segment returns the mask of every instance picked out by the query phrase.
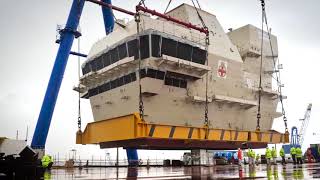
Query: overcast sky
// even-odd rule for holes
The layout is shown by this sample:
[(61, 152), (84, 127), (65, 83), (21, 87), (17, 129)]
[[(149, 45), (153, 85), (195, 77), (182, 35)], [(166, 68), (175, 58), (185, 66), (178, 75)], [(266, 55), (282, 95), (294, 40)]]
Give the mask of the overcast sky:
[[(58, 47), (55, 43), (56, 25), (65, 23), (72, 0), (56, 0), (52, 1), (34, 0), (25, 1), (17, 0), (0, 0), (0, 80), (1, 84), (0, 95), (0, 136), (15, 138), (18, 129), (20, 138), (24, 140), (27, 126), (29, 126), (29, 133), (28, 140), (30, 144)], [(274, 34), (278, 37), (279, 51), (279, 57), (284, 66), (282, 73), (282, 80), (285, 85), (284, 92), (288, 97), (285, 103), (290, 128), (294, 125), (300, 126), (298, 119), (302, 118), (308, 103), (313, 103), (313, 108), (305, 145), (320, 139), (312, 134), (316, 132), (320, 133), (320, 87), (318, 78), (320, 77), (320, 38), (319, 34), (320, 26), (319, 20), (320, 16), (320, 0), (266, 0), (268, 20)], [(99, 146), (85, 146), (75, 145), (75, 135), (77, 128), (77, 93), (72, 90), (73, 85), (77, 84), (77, 57), (70, 56), (54, 113), (47, 141), (47, 152), (54, 154), (60, 153), (60, 157), (65, 157), (72, 148), (76, 148), (83, 158), (92, 154), (96, 157), (104, 154), (106, 150), (99, 150)], [(199, 0), (201, 6), (205, 10), (216, 15), (224, 29), (240, 27), (247, 24), (251, 24), (261, 27), (261, 13), (260, 0)], [(90, 3), (86, 3), (82, 16), (80, 24), (82, 30), (81, 45), (81, 53), (88, 53), (92, 44), (98, 40), (104, 37), (104, 27), (100, 8)], [(159, 151), (140, 153), (142, 158), (158, 158), (165, 153), (166, 157), (180, 158), (181, 152), (171, 153)], [(88, 100), (82, 100), (82, 116), (84, 127), (86, 123), (92, 121), (92, 115)], [(151, 8), (163, 12), (167, 4), (168, 0), (146, 0), (146, 5)], [(113, 0), (113, 4), (132, 11), (139, 0)], [(281, 131), (284, 129), (282, 120), (277, 120), (274, 125), (274, 129)], [(191, 4), (191, 1), (174, 0), (170, 6), (169, 10), (183, 2)], [(115, 12), (117, 18), (133, 18)], [(108, 151), (114, 155), (114, 148)], [(121, 158), (124, 157), (124, 151), (121, 151)]]

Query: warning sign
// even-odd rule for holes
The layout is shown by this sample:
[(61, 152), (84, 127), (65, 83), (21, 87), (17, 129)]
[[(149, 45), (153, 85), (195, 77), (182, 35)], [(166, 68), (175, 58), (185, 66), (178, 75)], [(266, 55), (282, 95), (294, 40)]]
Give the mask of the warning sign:
[(217, 76), (221, 78), (226, 78), (227, 76), (227, 64), (228, 66), (227, 62), (223, 61), (220, 60), (218, 63)]

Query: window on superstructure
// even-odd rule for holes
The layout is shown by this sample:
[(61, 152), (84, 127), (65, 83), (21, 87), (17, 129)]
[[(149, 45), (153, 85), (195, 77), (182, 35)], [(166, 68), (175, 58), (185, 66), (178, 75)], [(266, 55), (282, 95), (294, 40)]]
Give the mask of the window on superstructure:
[(185, 75), (171, 72), (167, 72), (166, 76), (165, 77), (165, 85), (177, 87), (182, 88), (187, 88), (187, 76)]
[(192, 62), (193, 62), (197, 63), (202, 64), (204, 65), (206, 60), (206, 51), (197, 47), (193, 47), (192, 52)]
[(151, 46), (152, 44), (152, 56), (155, 57), (161, 57), (160, 49), (160, 45), (161, 41), (159, 40), (161, 40), (161, 36), (157, 35), (151, 35), (151, 39), (152, 43)]
[(83, 75), (84, 75), (90, 72), (91, 71), (90, 66), (88, 63), (85, 63), (84, 68), (83, 66), (82, 71)]
[(177, 57), (177, 41), (171, 39), (165, 38), (162, 37), (162, 40), (161, 53), (169, 56), (176, 57)]
[(191, 61), (192, 53), (192, 46), (184, 43), (178, 42), (177, 55), (178, 58), (183, 59), (189, 61)]
[(110, 52), (106, 52), (108, 53), (104, 53), (103, 56), (102, 54), (103, 60), (104, 67), (109, 66), (111, 63), (111, 56)]
[(174, 77), (181, 79), (191, 80), (195, 80), (198, 79), (192, 76), (187, 75), (173, 72), (172, 71), (168, 71), (167, 74), (167, 76)]
[(111, 64), (112, 64), (118, 61), (119, 59), (118, 48), (117, 47), (115, 48), (110, 51), (111, 57)]
[(124, 77), (124, 84), (127, 84), (131, 82), (131, 78), (130, 74), (125, 76)]
[(104, 67), (103, 64), (103, 60), (102, 56), (98, 57), (96, 60), (97, 70), (99, 70), (103, 68)]
[(118, 83), (116, 82), (118, 82), (116, 78), (115, 80), (112, 80), (111, 83), (111, 89), (112, 89), (116, 88)]
[(149, 35), (142, 35), (144, 36), (140, 36), (140, 47), (141, 59), (144, 59), (150, 57), (149, 39)]
[(146, 69), (147, 71), (147, 77), (153, 78), (157, 77), (156, 76), (157, 71), (153, 69)]
[(165, 85), (168, 85), (173, 86), (173, 79), (169, 77), (165, 77)]
[[(96, 71), (117, 62), (122, 59), (126, 57), (131, 57), (133, 56), (135, 60), (138, 59), (139, 55), (138, 44), (138, 39), (134, 39), (127, 42), (123, 43), (94, 59), (88, 62), (85, 63), (90, 65), (89, 66), (89, 67), (85, 66), (82, 70), (84, 75), (92, 71)], [(140, 43), (140, 51), (141, 59), (144, 59), (150, 57), (150, 49), (149, 36), (151, 35), (143, 35), (139, 37)], [(159, 43), (161, 39), (159, 35), (157, 35), (153, 38), (157, 39), (157, 41), (158, 47), (153, 46), (158, 49), (158, 55), (156, 56), (160, 56), (160, 47)]]
[(147, 77), (146, 74), (146, 69), (141, 69), (140, 72), (140, 79), (145, 78), (143, 77)]
[(103, 89), (103, 92), (107, 91), (111, 89), (111, 84), (112, 83), (108, 82), (102, 85)]
[(181, 80), (180, 83), (180, 88), (187, 88), (187, 81), (185, 80)]
[(138, 59), (139, 54), (138, 53), (137, 39), (134, 39), (132, 40), (127, 43), (128, 47), (129, 57), (135, 56), (134, 57), (134, 59)]
[(130, 74), (129, 74), (131, 78), (131, 82), (136, 81), (136, 73), (134, 72)]
[(141, 79), (147, 77), (157, 79), (163, 80), (165, 75), (165, 72), (153, 69), (147, 68), (149, 69), (144, 69), (140, 70), (140, 75)]
[(97, 66), (96, 59), (93, 60), (89, 62), (91, 70), (92, 71), (96, 71), (97, 70)]
[(165, 85), (177, 87), (182, 88), (187, 88), (187, 81), (185, 80), (179, 79), (168, 77), (166, 77), (165, 80)]
[(118, 83), (117, 85), (118, 87), (124, 85), (124, 77), (121, 77), (117, 79)]
[(94, 96), (101, 93), (111, 90), (129, 83), (136, 81), (136, 73), (134, 72), (120, 77), (116, 79), (106, 82), (103, 84), (94, 88), (90, 89), (88, 92), (88, 97)]
[(127, 47), (126, 43), (124, 43), (118, 46), (119, 55), (119, 58), (120, 60), (125, 58), (126, 56), (127, 58)]
[(154, 78), (163, 80), (165, 76), (165, 72), (161, 71), (157, 71), (156, 76), (156, 77)]
[(183, 42), (179, 42), (173, 39), (163, 37), (159, 35), (151, 35), (152, 47), (152, 56), (155, 57), (160, 57), (164, 54), (169, 56), (174, 57), (188, 61), (191, 61), (195, 63), (201, 64), (205, 64), (206, 55), (206, 51), (197, 47), (195, 47), (189, 44)]
[(98, 87), (91, 89), (88, 91), (89, 97), (97, 95), (99, 92), (98, 91)]

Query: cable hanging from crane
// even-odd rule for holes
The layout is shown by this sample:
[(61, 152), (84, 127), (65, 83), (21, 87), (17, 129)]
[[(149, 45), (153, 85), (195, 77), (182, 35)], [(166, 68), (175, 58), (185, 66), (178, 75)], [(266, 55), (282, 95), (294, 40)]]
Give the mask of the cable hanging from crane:
[[(78, 56), (78, 82), (79, 80), (78, 89), (78, 123), (77, 121), (78, 125), (78, 130), (81, 131), (81, 100), (80, 85), (80, 76), (81, 78), (80, 69), (81, 69), (80, 64), (80, 56)], [(80, 53), (80, 38), (78, 38), (78, 53)]]
[(261, 111), (261, 102), (262, 84), (262, 70), (263, 52), (263, 47), (264, 39), (263, 35), (264, 29), (264, 18), (265, 4), (264, 0), (259, 0), (261, 1), (262, 13), (262, 17), (261, 34), (261, 45), (260, 50), (261, 48), (260, 64), (259, 79), (258, 96), (258, 104), (257, 115), (257, 119), (256, 130), (259, 131), (260, 131), (260, 127)]
[(164, 15), (166, 13), (172, 1), (173, 0), (169, 0), (169, 1), (164, 12)]
[[(209, 126), (208, 113), (208, 71), (206, 74), (206, 80), (205, 87), (206, 85), (205, 92), (206, 99), (205, 106), (205, 126)], [(209, 39), (209, 35), (206, 35), (206, 40), (205, 38), (206, 44), (206, 66), (208, 66), (208, 53)]]
[[(191, 0), (195, 9), (199, 19), (204, 29), (208, 30), (208, 29), (204, 21), (197, 8), (194, 2), (194, 0)], [(200, 11), (201, 9), (199, 3), (200, 2), (197, 2), (199, 6)]]
[[(80, 60), (80, 56), (78, 56), (78, 83), (79, 81), (78, 88), (78, 118), (77, 123), (78, 127), (78, 131), (81, 132), (81, 100), (80, 85), (81, 69)], [(78, 37), (78, 53), (80, 53), (80, 37)], [(78, 27), (78, 31), (81, 32), (81, 29), (79, 24)], [(77, 5), (79, 9), (79, 2)]]
[(200, 4), (198, 0), (196, 0), (197, 3), (200, 10), (201, 10), (201, 8)]
[[(141, 77), (141, 53), (140, 46), (141, 48), (139, 33), (140, 35), (140, 22), (141, 20), (140, 13), (137, 11), (134, 17), (137, 27), (137, 39), (138, 57), (138, 69), (139, 77), (138, 75), (139, 92), (139, 114), (141, 119), (143, 120), (144, 118), (144, 106), (142, 94)], [(141, 5), (141, 2), (138, 4)]]
[[(199, 19), (203, 27), (203, 29), (205, 29), (207, 33), (206, 34), (205, 42), (206, 60), (206, 66), (208, 66), (208, 47), (210, 42), (209, 41), (209, 33), (208, 28), (205, 23), (196, 6), (193, 0), (191, 0), (195, 9)], [(209, 126), (208, 113), (208, 80), (208, 73), (206, 73), (205, 86), (205, 107), (204, 120), (204, 124), (207, 128)], [(200, 7), (198, 0), (197, 2), (200, 10), (201, 10)], [(207, 135), (209, 133), (206, 133), (206, 137)]]
[[(287, 121), (286, 115), (283, 102), (282, 87), (281, 81), (280, 78), (280, 71), (276, 72), (276, 79), (278, 87), (279, 97), (279, 101), (280, 99), (282, 113), (285, 127), (285, 131), (288, 132)], [(268, 23), (266, 13), (264, 10), (264, 16), (267, 29), (267, 30), (269, 41), (271, 52), (273, 54), (271, 54), (274, 66), (275, 68), (277, 63), (276, 62), (275, 57), (271, 40), (271, 32)], [(279, 58), (278, 60), (278, 66), (279, 64)]]
[[(283, 117), (283, 119), (285, 127), (285, 132), (288, 133), (287, 119), (285, 110), (284, 108), (282, 90), (282, 84), (280, 78), (280, 72), (278, 67), (278, 71), (275, 71), (275, 73), (276, 77), (274, 78), (275, 77), (271, 75), (276, 81), (277, 83), (279, 96), (279, 100), (281, 104), (281, 109)], [(269, 26), (266, 13), (265, 8), (264, 9), (265, 4), (263, 0), (260, 1), (263, 1), (263, 5), (262, 18), (263, 18), (262, 23), (264, 23), (265, 21), (267, 31), (270, 48), (271, 51), (271, 55), (274, 67), (275, 68), (277, 67), (277, 63), (275, 59), (276, 56), (275, 56), (272, 44), (271, 37), (271, 30), (269, 27)], [(263, 32), (262, 34), (262, 42), (263, 40)], [(278, 66), (279, 64), (279, 58), (278, 60)]]
[(137, 4), (142, 5), (145, 7), (146, 7), (145, 2), (145, 0), (139, 0), (141, 1)]

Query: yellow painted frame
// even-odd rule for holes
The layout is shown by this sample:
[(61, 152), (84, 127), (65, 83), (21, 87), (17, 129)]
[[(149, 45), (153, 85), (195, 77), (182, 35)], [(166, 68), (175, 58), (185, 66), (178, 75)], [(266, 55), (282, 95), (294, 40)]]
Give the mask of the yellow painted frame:
[(105, 142), (127, 140), (131, 140), (141, 138), (159, 138), (164, 139), (187, 140), (200, 140), (232, 142), (255, 142), (272, 144), (285, 143), (289, 143), (289, 133), (287, 132), (283, 134), (275, 131), (241, 131), (229, 129), (218, 129), (205, 127), (178, 126), (148, 123), (141, 119), (138, 113), (134, 113), (129, 115), (88, 123), (84, 131), (85, 132), (77, 131), (76, 144), (97, 144)]

